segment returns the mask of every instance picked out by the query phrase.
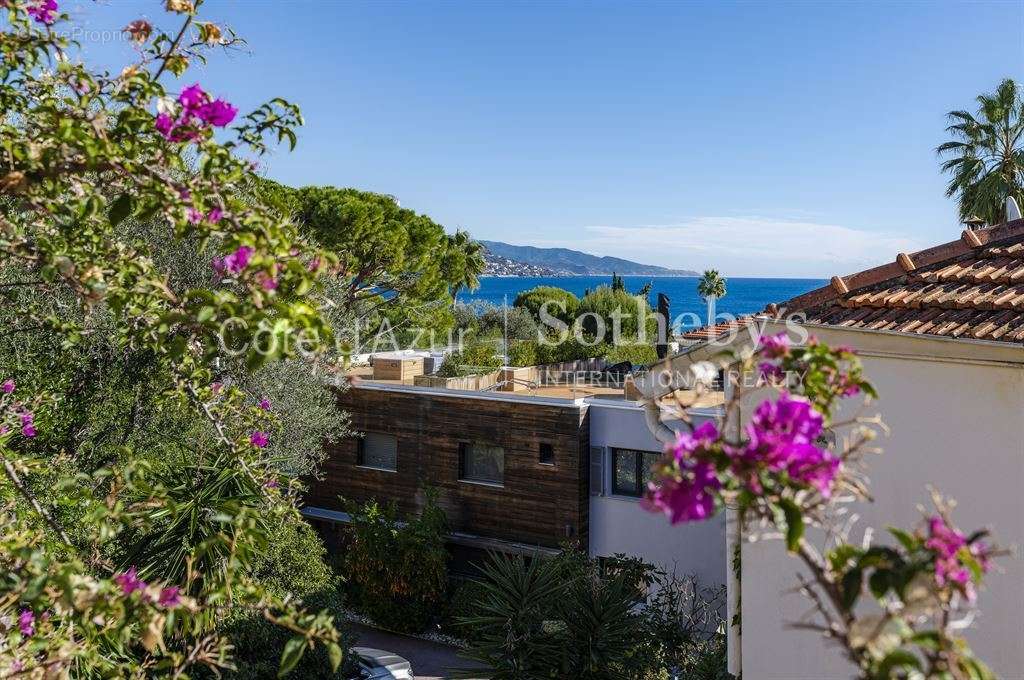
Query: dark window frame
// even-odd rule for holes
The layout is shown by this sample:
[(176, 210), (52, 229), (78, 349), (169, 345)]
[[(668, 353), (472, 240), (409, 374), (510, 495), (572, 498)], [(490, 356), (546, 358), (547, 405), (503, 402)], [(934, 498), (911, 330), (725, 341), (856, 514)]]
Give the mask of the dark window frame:
[[(661, 456), (660, 452), (626, 448), (611, 448), (611, 491), (613, 495), (639, 498), (643, 496), (646, 487), (645, 478), (649, 476), (648, 472), (652, 463)], [(623, 454), (633, 456), (632, 466), (636, 483), (636, 490), (620, 487), (618, 476), (618, 457)]]
[[(497, 487), (504, 487), (505, 480), (504, 473), (504, 465), (505, 447), (499, 445), (482, 442), (459, 441), (458, 446), (458, 481), (463, 482), (492, 486)], [(477, 478), (467, 476), (467, 457), (469, 454), (469, 450), (474, 444), (501, 449), (502, 453), (502, 468), (500, 480)]]
[[(362, 468), (390, 472), (397, 472), (398, 460), (399, 455), (398, 446), (398, 438), (393, 434), (385, 432), (373, 431), (367, 431), (357, 438), (356, 465)], [(372, 434), (388, 437), (394, 440), (395, 446), (395, 462), (393, 468), (384, 467), (376, 465), (370, 465), (365, 462), (365, 454), (366, 436)]]
[(543, 465), (554, 466), (555, 464), (555, 456), (553, 444), (546, 442), (540, 442), (538, 449), (538, 463)]

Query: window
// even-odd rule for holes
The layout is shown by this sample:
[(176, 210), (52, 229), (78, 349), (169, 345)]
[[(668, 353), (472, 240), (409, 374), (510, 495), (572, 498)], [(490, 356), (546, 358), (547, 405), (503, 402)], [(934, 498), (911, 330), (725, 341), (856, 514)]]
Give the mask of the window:
[(460, 443), (459, 448), (459, 478), (463, 480), (503, 485), (504, 469), (504, 451), (502, 447), (476, 443)]
[(397, 440), (394, 436), (381, 433), (367, 432), (364, 437), (358, 440), (357, 463), (360, 466), (390, 471), (397, 471)]
[(554, 453), (552, 444), (548, 443), (540, 443), (539, 448), (538, 463), (552, 465), (554, 464)]
[(642, 496), (651, 477), (651, 467), (660, 457), (661, 453), (628, 449), (612, 449), (613, 469), (612, 489), (614, 494), (638, 497)]

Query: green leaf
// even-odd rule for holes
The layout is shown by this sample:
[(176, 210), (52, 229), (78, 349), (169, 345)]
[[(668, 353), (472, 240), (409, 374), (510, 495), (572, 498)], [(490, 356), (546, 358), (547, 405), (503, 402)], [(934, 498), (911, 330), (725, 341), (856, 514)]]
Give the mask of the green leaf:
[(862, 586), (863, 571), (858, 567), (855, 567), (845, 574), (842, 580), (842, 603), (844, 610), (848, 611), (852, 609), (859, 597)]
[(342, 661), (343, 655), (341, 647), (337, 643), (329, 642), (326, 645), (329, 658), (332, 669), (336, 672)]
[(834, 571), (843, 571), (850, 560), (855, 558), (859, 558), (863, 553), (862, 549), (847, 543), (843, 543), (835, 547), (828, 555), (828, 559), (831, 566)]
[(108, 216), (110, 224), (115, 227), (131, 214), (132, 210), (132, 200), (129, 194), (123, 194), (115, 200), (110, 209)]
[(278, 677), (283, 677), (292, 671), (301, 659), (306, 649), (306, 639), (302, 636), (294, 636), (286, 644), (281, 658), (280, 667), (278, 673)]
[(869, 587), (872, 593), (876, 598), (881, 599), (889, 589), (891, 585), (890, 571), (875, 571), (869, 579)]
[(930, 630), (920, 632), (911, 637), (910, 642), (914, 644), (930, 651), (938, 651), (940, 640), (938, 631)]
[(875, 677), (888, 679), (893, 676), (892, 670), (899, 668), (906, 669), (913, 668), (921, 670), (921, 663), (917, 656), (908, 650), (902, 649), (895, 649), (886, 655), (879, 666)]
[(890, 526), (888, 530), (908, 552), (913, 552), (920, 548), (920, 541), (911, 533), (899, 528)]
[(778, 501), (785, 517), (786, 527), (786, 537), (787, 549), (791, 552), (796, 552), (804, 532), (804, 524), (801, 511), (792, 500), (785, 498)]

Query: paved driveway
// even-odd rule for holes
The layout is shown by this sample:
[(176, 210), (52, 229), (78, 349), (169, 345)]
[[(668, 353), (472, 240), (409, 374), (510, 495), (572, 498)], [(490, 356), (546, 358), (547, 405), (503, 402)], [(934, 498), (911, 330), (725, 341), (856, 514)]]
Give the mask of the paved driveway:
[(417, 680), (446, 680), (451, 677), (449, 671), (454, 668), (472, 667), (476, 665), (458, 657), (456, 649), (445, 645), (402, 635), (383, 631), (356, 623), (351, 623), (352, 630), (359, 636), (356, 645), (377, 648), (392, 652), (407, 659), (411, 663), (413, 671)]

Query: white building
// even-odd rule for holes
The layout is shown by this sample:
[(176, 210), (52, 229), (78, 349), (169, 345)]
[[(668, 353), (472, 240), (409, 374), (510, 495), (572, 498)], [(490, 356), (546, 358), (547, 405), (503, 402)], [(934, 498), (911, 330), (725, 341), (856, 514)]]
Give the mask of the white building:
[[(899, 254), (893, 263), (846, 277), (834, 277), (830, 285), (768, 310), (770, 318), (757, 319), (766, 334), (785, 330), (784, 318), (804, 318), (804, 326), (824, 342), (855, 347), (862, 358), (867, 378), (875, 384), (881, 397), (869, 407), (891, 428), (891, 435), (879, 441), (885, 453), (870, 460), (871, 491), (876, 501), (858, 507), (860, 529), (874, 527), (876, 541), (884, 541), (887, 525), (911, 527), (921, 521), (920, 506), (930, 507), (929, 485), (959, 502), (954, 521), (967, 531), (986, 526), (1001, 547), (1024, 544), (1024, 267), (1024, 220), (982, 230), (963, 232), (962, 239), (913, 254)], [(730, 639), (730, 670), (748, 680), (823, 680), (854, 677), (855, 669), (817, 634), (788, 627), (808, 612), (809, 603), (793, 590), (799, 566), (779, 541), (743, 542), (740, 584), (731, 583), (730, 602), (742, 595), (742, 633), (733, 629)], [(999, 559), (999, 568), (989, 574), (978, 601), (980, 615), (966, 635), (975, 652), (1003, 678), (1024, 678), (1024, 562), (1017, 556)], [(700, 347), (673, 360), (676, 370), (708, 354)], [(735, 342), (751, 342), (746, 333)]]

